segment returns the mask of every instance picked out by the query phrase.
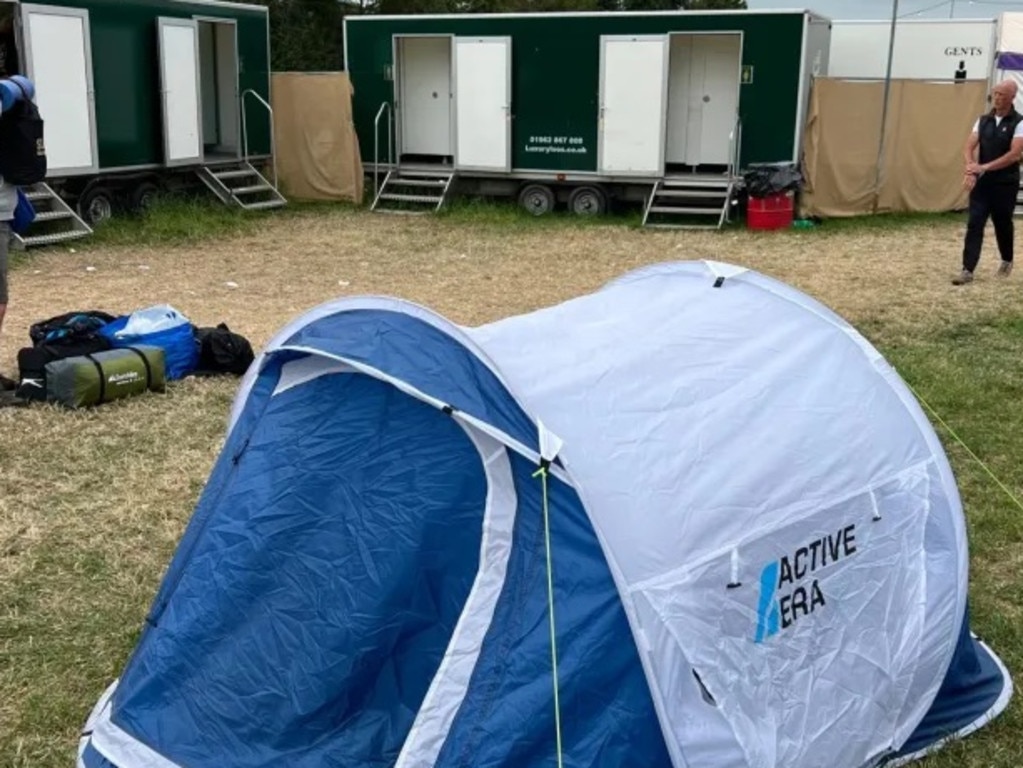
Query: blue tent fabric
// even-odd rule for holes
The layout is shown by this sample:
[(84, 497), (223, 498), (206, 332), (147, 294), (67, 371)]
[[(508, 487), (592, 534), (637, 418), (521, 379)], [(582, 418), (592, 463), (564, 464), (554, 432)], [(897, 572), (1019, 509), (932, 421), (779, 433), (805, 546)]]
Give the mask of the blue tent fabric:
[[(547, 579), (553, 584), (564, 766), (745, 767), (770, 711), (735, 712), (747, 657), (766, 667), (784, 654), (826, 667), (821, 682), (832, 693), (851, 664), (871, 675), (910, 646), (905, 640), (871, 659), (835, 618), (853, 601), (900, 584), (883, 602), (917, 594), (938, 607), (912, 616), (916, 627), (942, 626), (939, 638), (917, 637), (927, 668), (893, 664), (877, 678), (894, 707), (919, 714), (865, 733), (847, 701), (798, 699), (804, 719), (832, 711), (841, 726), (802, 738), (787, 719), (767, 737), (799, 760), (763, 762), (764, 768), (804, 768), (817, 758), (805, 746), (821, 738), (843, 739), (871, 762), (829, 751), (834, 768), (873, 766), (903, 728), (894, 766), (998, 715), (1011, 696), (1011, 681), (995, 655), (971, 635), (965, 597), (961, 511), (948, 467), (929, 454), (941, 445), (922, 417), (885, 389), (897, 377), (866, 344), (826, 311), (754, 274), (712, 262), (653, 270), (555, 311), (478, 329), (462, 329), (413, 305), (377, 297), (330, 303), (290, 325), (269, 343), (243, 381), (226, 439), (124, 669), (90, 714), (80, 746), (79, 768), (162, 768), (364, 766), (371, 768), (496, 768), (555, 765), (556, 749)], [(783, 547), (771, 540), (771, 508), (759, 498), (727, 497), (751, 477), (778, 477), (727, 400), (745, 385), (769, 403), (767, 379), (737, 375), (722, 392), (719, 371), (771, 373), (802, 381), (780, 404), (812, 426), (815, 413), (862, 427), (864, 476), (881, 478), (868, 493), (821, 524), (830, 558), (813, 583), (824, 603), (763, 645), (753, 643), (756, 606), (726, 584), (755, 584), (766, 559), (733, 544), (647, 572), (649, 565), (751, 513), (739, 536), (770, 544), (770, 559), (792, 553), (798, 578), (809, 532)], [(830, 403), (805, 350), (839, 360), (848, 392), (867, 393), (872, 413)], [(803, 441), (784, 435), (797, 452), (777, 460), (820, 480), (853, 471), (841, 445), (818, 463)], [(684, 619), (716, 630), (690, 643), (733, 644), (719, 666), (690, 664)], [(553, 573), (548, 575), (543, 486), (536, 473), (539, 452), (553, 462), (546, 491)], [(888, 564), (902, 576), (887, 582), (869, 559), (874, 550), (901, 553)], [(741, 434), (749, 453), (722, 465), (720, 447)], [(813, 649), (849, 640), (841, 665)], [(554, 329), (581, 336), (574, 344), (545, 345)], [(612, 316), (615, 292), (635, 297)], [(798, 592), (780, 599), (789, 621)], [(715, 603), (739, 606), (718, 620)], [(883, 447), (904, 446), (885, 465)], [(847, 588), (834, 574), (857, 576)], [(786, 334), (811, 341), (787, 344)]]
[[(558, 651), (564, 761), (569, 766), (645, 766), (649, 768), (667, 768), (671, 765), (629, 626), (601, 549), (574, 490), (555, 480), (549, 494)], [(512, 459), (519, 502), (513, 558), (503, 592), (473, 676), (473, 682), (435, 765), (447, 768), (469, 765), (479, 768), (544, 765), (555, 752), (555, 730), (547, 605), (544, 530), (538, 481), (530, 477), (534, 468), (519, 456)], [(494, 738), (499, 734), (516, 734), (515, 738)]]
[(282, 365), (287, 362), (307, 356), (293, 353), (280, 353), (261, 371), (251, 390), (244, 409), (235, 426), (230, 432), (218, 457), (172, 560), (155, 596), (144, 626), (138, 647), (144, 644), (149, 628), (157, 623), (181, 575), (183, 565), (187, 563), (191, 550), (201, 537), (207, 521), (215, 508), (220, 494), (237, 474), (238, 461), (270, 400), (274, 389), (278, 384)]
[[(186, 766), (327, 765), (391, 765), (441, 658), (476, 571), (486, 488), (478, 456), (462, 429), (444, 414), (362, 374), (325, 376), (275, 399), (262, 418), (238, 466), (238, 478), (219, 500), (203, 537), (190, 556), (170, 604), (118, 688), (116, 720), (121, 727)], [(177, 695), (180, 689), (202, 697)]]
[(533, 450), (538, 450), (536, 427), (487, 366), (464, 346), (443, 332), (415, 317), (388, 310), (354, 310), (313, 322), (289, 338), (285, 345), (311, 347), (326, 353), (354, 360), (369, 365), (499, 429)]
[(82, 759), (85, 765), (89, 766), (89, 768), (119, 768), (114, 764), (101, 755), (92, 744), (87, 744), (83, 751)]
[(969, 625), (969, 611), (967, 610), (960, 632), (954, 656), (936, 699), (924, 719), (901, 749), (891, 759), (905, 757), (951, 737), (960, 730), (982, 719), (1005, 693), (1006, 685), (1003, 671), (984, 647), (971, 633)]

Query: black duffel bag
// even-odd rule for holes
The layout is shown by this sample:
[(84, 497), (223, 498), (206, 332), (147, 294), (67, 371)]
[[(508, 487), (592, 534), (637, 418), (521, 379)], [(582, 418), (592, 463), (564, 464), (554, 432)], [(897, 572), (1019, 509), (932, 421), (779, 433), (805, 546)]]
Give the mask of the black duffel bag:
[(22, 348), (18, 353), (19, 383), (15, 393), (17, 397), (28, 400), (46, 400), (46, 367), (48, 363), (65, 358), (92, 354), (110, 349), (112, 344), (109, 339), (98, 332), (102, 327), (116, 318), (110, 313), (94, 310), (65, 313), (30, 325), (29, 334), (33, 346)]

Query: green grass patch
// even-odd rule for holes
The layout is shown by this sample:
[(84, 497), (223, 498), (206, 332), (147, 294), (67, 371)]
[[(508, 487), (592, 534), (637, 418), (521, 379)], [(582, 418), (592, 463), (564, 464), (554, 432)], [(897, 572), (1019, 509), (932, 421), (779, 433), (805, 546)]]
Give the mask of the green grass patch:
[(354, 206), (341, 202), (290, 202), (282, 208), (271, 211), (248, 211), (227, 206), (210, 195), (170, 195), (160, 198), (149, 211), (139, 215), (120, 213), (94, 227), (94, 235), (83, 242), (83, 247), (98, 247), (140, 245), (189, 244), (211, 239), (250, 234), (271, 216), (292, 218), (329, 211), (351, 210)]
[(199, 239), (243, 233), (252, 223), (243, 211), (230, 208), (214, 200), (196, 196), (162, 197), (149, 211), (139, 215), (118, 212), (110, 219), (94, 226), (94, 235), (86, 240), (89, 246), (101, 247), (113, 245), (144, 245), (194, 241)]
[(957, 212), (943, 212), (939, 213), (885, 213), (829, 218), (816, 223), (806, 230), (824, 233), (855, 233), (867, 231), (891, 231), (914, 227), (924, 227), (965, 223), (965, 214)]
[[(970, 548), (970, 606), (973, 630), (993, 647), (1015, 678), (1023, 667), (1023, 511), (1014, 499), (1023, 499), (1023, 411), (1019, 409), (1023, 387), (1023, 315), (991, 316), (975, 322), (943, 329), (909, 343), (878, 346), (923, 401), (928, 415), (942, 441), (954, 471), (965, 511)], [(1015, 768), (1023, 751), (1023, 704), (1017, 694), (1009, 708), (997, 721), (966, 740), (919, 764), (928, 768)]]

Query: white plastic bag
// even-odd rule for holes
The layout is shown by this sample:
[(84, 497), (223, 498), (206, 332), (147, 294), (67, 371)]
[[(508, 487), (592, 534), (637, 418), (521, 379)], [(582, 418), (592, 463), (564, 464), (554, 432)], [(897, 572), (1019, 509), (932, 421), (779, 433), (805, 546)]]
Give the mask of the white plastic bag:
[(162, 304), (135, 311), (130, 316), (125, 326), (113, 335), (119, 337), (145, 335), (167, 330), (189, 323), (187, 318), (171, 306), (167, 304)]

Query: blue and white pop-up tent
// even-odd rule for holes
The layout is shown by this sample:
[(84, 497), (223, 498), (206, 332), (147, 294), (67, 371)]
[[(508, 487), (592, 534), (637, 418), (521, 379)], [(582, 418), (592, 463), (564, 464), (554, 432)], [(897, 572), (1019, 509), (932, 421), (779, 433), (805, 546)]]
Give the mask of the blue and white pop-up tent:
[(716, 262), (688, 262), (644, 268), (575, 301), (478, 328), (461, 328), (418, 306), (386, 298), (347, 298), (314, 309), (282, 330), (265, 348), (242, 383), (225, 446), (155, 600), (136, 650), (89, 716), (78, 764), (87, 768), (503, 767), (572, 766), (855, 768), (905, 762), (982, 726), (1008, 705), (1013, 685), (997, 657), (968, 631), (967, 542), (957, 487), (938, 439), (905, 384), (868, 342), (826, 307), (772, 278)]

